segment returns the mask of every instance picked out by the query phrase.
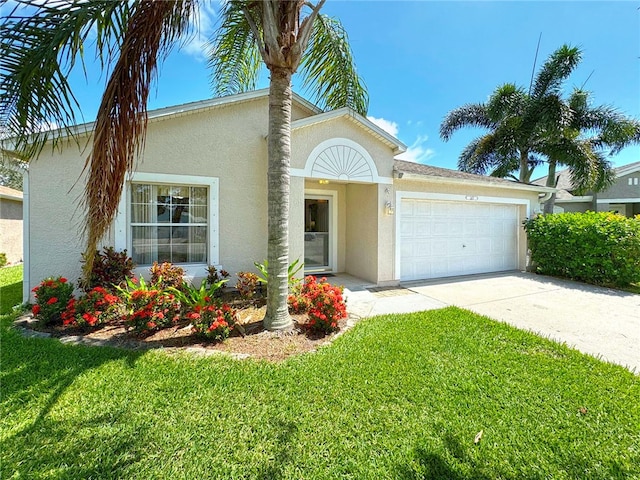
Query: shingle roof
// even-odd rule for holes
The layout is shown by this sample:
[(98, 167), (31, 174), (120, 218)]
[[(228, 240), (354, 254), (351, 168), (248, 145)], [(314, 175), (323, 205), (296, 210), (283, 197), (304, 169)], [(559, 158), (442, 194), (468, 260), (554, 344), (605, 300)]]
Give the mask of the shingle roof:
[(399, 172), (421, 175), (446, 178), (477, 181), (484, 182), (491, 184), (510, 185), (516, 184), (516, 182), (500, 178), (480, 175), (439, 167), (401, 160), (394, 160), (394, 169)]

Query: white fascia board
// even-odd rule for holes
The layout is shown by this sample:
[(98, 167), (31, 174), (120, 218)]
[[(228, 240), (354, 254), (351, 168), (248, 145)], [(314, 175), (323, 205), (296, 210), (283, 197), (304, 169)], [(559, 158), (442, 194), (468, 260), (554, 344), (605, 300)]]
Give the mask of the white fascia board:
[(616, 169), (615, 168), (616, 177), (620, 177), (625, 176), (632, 173), (639, 172), (640, 172), (640, 164), (637, 164), (633, 165), (629, 165), (620, 167)]
[(353, 121), (380, 138), (386, 143), (394, 148), (394, 156), (405, 152), (407, 148), (402, 142), (367, 119), (348, 107), (344, 107), (339, 109), (326, 112), (292, 122), (291, 129), (293, 130), (310, 126), (319, 123), (325, 122), (344, 117)]
[(474, 180), (449, 177), (444, 177), (407, 173), (403, 173), (402, 179), (413, 180), (418, 180), (435, 183), (448, 184), (468, 185), (515, 190), (518, 190), (541, 193), (554, 193), (558, 191), (557, 189), (553, 187), (539, 186), (514, 182), (512, 184), (508, 183), (495, 183), (485, 182), (481, 180)]
[(622, 203), (636, 203), (640, 202), (640, 197), (633, 197), (629, 198), (606, 198), (602, 199), (598, 198), (597, 201), (598, 204), (603, 203), (601, 204)]
[(8, 193), (4, 193), (0, 192), (0, 199), (13, 200), (20, 201), (21, 203), (24, 199), (24, 195), (22, 192), (20, 195), (16, 194)]
[(578, 203), (589, 202), (593, 201), (593, 196), (572, 196), (571, 198), (567, 199), (556, 199), (556, 204), (565, 203)]

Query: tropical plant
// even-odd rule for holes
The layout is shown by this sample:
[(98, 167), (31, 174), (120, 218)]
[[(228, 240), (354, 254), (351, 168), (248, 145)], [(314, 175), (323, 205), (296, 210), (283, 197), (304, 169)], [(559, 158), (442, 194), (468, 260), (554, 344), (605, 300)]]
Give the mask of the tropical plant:
[(169, 289), (176, 297), (180, 302), (182, 306), (186, 308), (201, 307), (212, 304), (219, 291), (228, 280), (224, 279), (210, 285), (208, 283), (207, 279), (203, 279), (201, 283), (200, 287), (196, 288), (186, 283), (182, 285), (181, 289), (170, 287)]
[(236, 275), (238, 279), (235, 286), (238, 291), (239, 295), (245, 300), (250, 300), (254, 295), (259, 285), (259, 276), (251, 272), (244, 272), (240, 271)]
[(117, 320), (120, 316), (121, 312), (120, 306), (120, 299), (111, 293), (103, 287), (97, 286), (78, 299), (72, 298), (68, 301), (66, 308), (61, 315), (63, 326), (69, 326), (92, 327)]
[[(208, 285), (212, 285), (222, 280), (227, 279), (230, 275), (225, 269), (218, 270), (216, 266), (211, 265), (206, 268), (207, 274), (206, 280)], [(220, 290), (216, 291), (219, 292)]]
[(551, 54), (532, 81), (528, 90), (513, 84), (505, 84), (497, 88), (486, 103), (468, 104), (453, 110), (446, 115), (440, 127), (440, 136), (447, 142), (458, 129), (465, 127), (481, 127), (490, 131), (472, 141), (461, 153), (457, 164), (460, 170), (474, 173), (516, 178), (520, 182), (529, 183), (536, 167), (547, 162), (549, 169), (548, 186), (555, 186), (555, 170), (557, 165), (566, 165), (571, 171), (578, 186), (597, 191), (609, 185), (612, 179), (612, 171), (605, 150), (615, 153), (630, 143), (640, 140), (640, 121), (626, 117), (610, 107), (588, 107), (588, 93), (576, 89), (567, 101), (561, 97), (563, 84), (581, 61), (581, 52), (578, 48), (564, 45)]
[(37, 302), (32, 308), (32, 314), (44, 325), (62, 324), (62, 315), (68, 303), (73, 297), (74, 286), (63, 277), (59, 277), (55, 278), (49, 277), (32, 289)]
[[(68, 74), (83, 56), (89, 35), (94, 35), (98, 58), (111, 72), (98, 112), (93, 137), (93, 147), (86, 166), (88, 177), (85, 193), (87, 247), (84, 274), (89, 276), (97, 244), (111, 225), (116, 213), (126, 172), (131, 171), (143, 146), (147, 120), (146, 105), (152, 79), (157, 72), (158, 60), (167, 55), (176, 41), (189, 33), (190, 20), (195, 14), (196, 0), (114, 2), (110, 0), (55, 2), (51, 3), (38, 0), (16, 0), (30, 13), (12, 12), (6, 16), (0, 31), (4, 74), (0, 82), (0, 115), (15, 139), (13, 147), (30, 158), (36, 157), (47, 141), (60, 139), (63, 132), (71, 135), (78, 103), (67, 80)], [(230, 0), (224, 4), (219, 30), (212, 44), (210, 62), (216, 94), (236, 93), (255, 87), (261, 60), (270, 72), (268, 146), (268, 243), (269, 277), (278, 281), (268, 282), (268, 301), (264, 324), (267, 329), (289, 328), (292, 324), (287, 309), (289, 174), (291, 134), (292, 76), (299, 68), (304, 78), (301, 86), (311, 91), (321, 106), (331, 109), (347, 106), (364, 115), (367, 109), (368, 97), (362, 82), (356, 72), (346, 33), (339, 21), (318, 14), (326, 0), (311, 2)], [(51, 124), (62, 127), (53, 133), (40, 127)]]
[(157, 287), (164, 290), (170, 288), (179, 289), (183, 287), (184, 279), (184, 269), (169, 262), (164, 262), (160, 264), (158, 262), (154, 262), (150, 268), (150, 273), (151, 275), (150, 282)]
[(219, 341), (226, 340), (236, 325), (236, 311), (226, 303), (219, 307), (214, 305), (196, 306), (186, 315), (191, 322), (193, 332), (207, 339)]
[[(296, 276), (299, 271), (303, 268), (304, 264), (300, 264), (300, 260), (296, 258), (296, 260), (289, 264), (287, 271), (287, 276), (289, 288), (293, 287), (301, 281)], [(258, 281), (263, 284), (268, 284), (269, 275), (268, 264), (268, 260), (266, 260), (262, 263), (254, 262), (254, 264), (260, 273), (258, 276)]]
[(114, 292), (116, 285), (125, 286), (126, 280), (134, 277), (133, 269), (136, 267), (133, 261), (127, 254), (127, 249), (120, 252), (116, 251), (113, 247), (103, 247), (103, 252), (96, 251), (90, 274), (84, 285), (81, 278), (79, 283), (83, 284), (85, 291), (90, 291), (96, 287), (102, 287)]
[(147, 284), (143, 278), (138, 279), (127, 279), (125, 287), (117, 287), (124, 302), (125, 310), (124, 316), (125, 326), (132, 329), (138, 333), (145, 333), (176, 324), (180, 319), (180, 302), (173, 293), (164, 290), (152, 284)]
[(307, 324), (308, 328), (314, 332), (326, 334), (338, 330), (338, 321), (347, 317), (346, 304), (343, 295), (343, 288), (328, 283), (326, 278), (324, 277), (317, 281), (316, 277), (310, 275), (304, 278), (304, 283), (293, 294), (289, 296), (289, 304), (295, 313), (307, 312), (309, 320)]

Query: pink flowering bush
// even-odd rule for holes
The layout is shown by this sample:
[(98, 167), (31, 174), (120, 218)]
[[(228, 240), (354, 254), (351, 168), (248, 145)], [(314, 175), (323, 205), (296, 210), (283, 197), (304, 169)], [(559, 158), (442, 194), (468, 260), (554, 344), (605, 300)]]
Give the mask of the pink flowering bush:
[(347, 317), (346, 304), (343, 295), (343, 288), (328, 283), (324, 277), (318, 282), (314, 276), (307, 276), (299, 289), (295, 289), (293, 294), (289, 296), (289, 305), (294, 313), (298, 313), (307, 312), (309, 320), (307, 324), (308, 328), (312, 331), (322, 333), (329, 333), (338, 330), (338, 321)]
[(103, 287), (97, 286), (92, 289), (84, 296), (78, 299), (71, 298), (67, 304), (65, 311), (61, 315), (63, 326), (86, 327), (94, 327), (99, 325), (117, 320), (121, 314), (121, 301), (117, 296), (112, 294)]
[(68, 303), (73, 297), (74, 286), (63, 277), (49, 278), (44, 280), (32, 290), (36, 299), (36, 303), (32, 308), (33, 315), (44, 325), (54, 325), (62, 323), (62, 315)]
[(222, 341), (228, 338), (236, 323), (236, 311), (227, 304), (220, 306), (212, 305), (196, 305), (185, 315), (191, 322), (193, 332), (210, 340)]

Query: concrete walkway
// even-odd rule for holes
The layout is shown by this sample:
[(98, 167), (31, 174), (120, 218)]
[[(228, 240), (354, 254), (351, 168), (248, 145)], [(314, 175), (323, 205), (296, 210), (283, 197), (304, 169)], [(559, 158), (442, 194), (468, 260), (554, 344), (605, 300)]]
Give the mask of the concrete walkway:
[(365, 285), (356, 278), (340, 275), (329, 280), (333, 283), (344, 285), (348, 308), (351, 315), (359, 318), (390, 313), (406, 313), (455, 305), (552, 339), (607, 361), (627, 367), (636, 373), (640, 373), (640, 295), (532, 274), (516, 272), (512, 273), (461, 277), (443, 280), (407, 283), (395, 288), (377, 288)]

